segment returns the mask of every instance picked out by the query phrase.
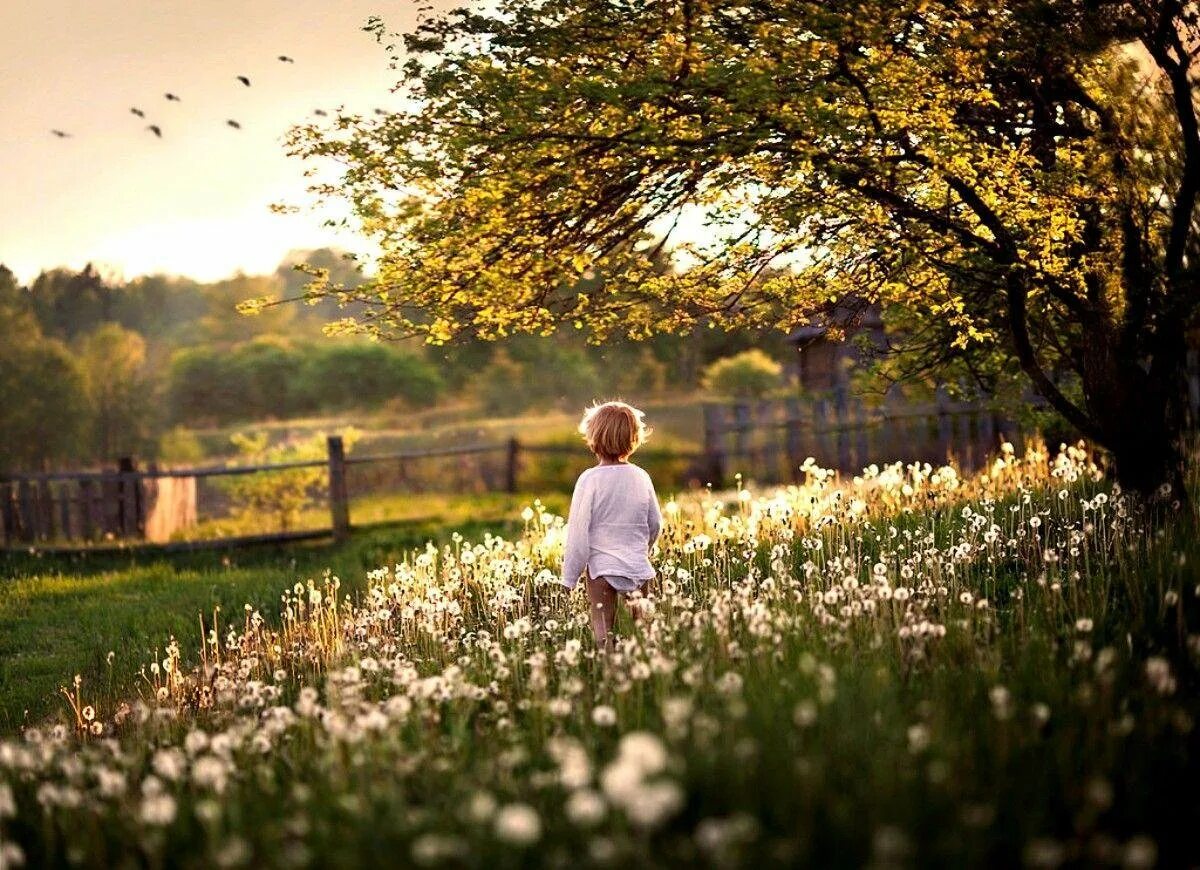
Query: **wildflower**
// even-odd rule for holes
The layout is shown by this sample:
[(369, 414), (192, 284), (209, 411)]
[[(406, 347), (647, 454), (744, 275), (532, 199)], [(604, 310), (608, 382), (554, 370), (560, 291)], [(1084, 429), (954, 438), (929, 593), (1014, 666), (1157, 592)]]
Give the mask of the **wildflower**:
[(907, 739), (910, 752), (914, 754), (919, 754), (929, 747), (931, 738), (928, 726), (918, 723), (911, 726), (907, 729)]
[(600, 793), (588, 788), (580, 788), (572, 792), (567, 799), (565, 807), (565, 814), (572, 823), (580, 827), (593, 827), (603, 821), (607, 811), (607, 805)]
[(471, 795), (466, 806), (466, 812), (467, 818), (474, 822), (482, 824), (492, 819), (497, 811), (497, 800), (487, 791), (477, 791)]
[(1093, 629), (1093, 621), (1089, 618), (1080, 618), (1076, 620), (1075, 627), (1076, 631), (1080, 633), (1090, 633)]
[(527, 804), (513, 803), (500, 808), (494, 819), (494, 830), (497, 837), (501, 840), (514, 845), (521, 846), (529, 845), (540, 839), (542, 831), (541, 820), (536, 810)]
[(180, 750), (173, 748), (159, 750), (153, 757), (152, 766), (156, 774), (165, 779), (176, 782), (182, 774), (186, 763), (183, 754)]
[(1004, 720), (1008, 719), (1011, 715), (1011, 694), (1007, 688), (1000, 685), (992, 687), (989, 691), (989, 699), (992, 705), (993, 712), (997, 719)]
[(798, 703), (794, 709), (793, 714), (793, 721), (798, 727), (806, 728), (815, 723), (818, 715), (818, 709), (816, 704), (810, 700), (806, 700)]
[(1161, 695), (1173, 694), (1177, 684), (1172, 674), (1170, 664), (1164, 657), (1150, 657), (1145, 664), (1145, 670), (1147, 678), (1153, 688)]
[(1135, 836), (1125, 846), (1123, 858), (1124, 866), (1133, 870), (1140, 870), (1153, 867), (1157, 864), (1158, 852), (1157, 845), (1151, 838), (1144, 836)]
[(641, 828), (655, 828), (679, 811), (683, 807), (684, 797), (682, 789), (673, 781), (665, 780), (643, 785), (633, 792), (624, 807), (626, 814), (632, 824)]
[(193, 730), (188, 732), (184, 740), (184, 748), (188, 755), (194, 756), (207, 748), (209, 741), (208, 736), (205, 732), (198, 730)]
[(661, 771), (666, 767), (667, 753), (662, 741), (654, 734), (642, 731), (628, 733), (621, 738), (618, 748), (618, 760), (632, 765), (643, 776), (652, 775)]
[(599, 705), (592, 710), (592, 720), (594, 724), (600, 727), (611, 727), (615, 725), (617, 720), (617, 716), (615, 711), (611, 706), (605, 705)]
[(175, 818), (177, 808), (174, 798), (164, 792), (160, 792), (146, 795), (143, 799), (139, 811), (139, 818), (144, 824), (157, 827), (169, 825)]
[(225, 762), (213, 755), (205, 755), (196, 760), (192, 769), (192, 779), (198, 786), (210, 789), (218, 793), (223, 792), (227, 784), (228, 772)]
[(410, 850), (414, 863), (423, 866), (429, 866), (445, 862), (463, 856), (466, 847), (461, 841), (453, 837), (432, 833), (427, 833), (419, 836), (413, 841)]
[(25, 861), (25, 856), (23, 851), (16, 843), (10, 842), (0, 842), (0, 868), (15, 868), (24, 865)]
[(1024, 861), (1027, 866), (1035, 868), (1056, 868), (1065, 861), (1066, 853), (1064, 847), (1057, 841), (1046, 838), (1034, 839), (1027, 844), (1024, 853)]

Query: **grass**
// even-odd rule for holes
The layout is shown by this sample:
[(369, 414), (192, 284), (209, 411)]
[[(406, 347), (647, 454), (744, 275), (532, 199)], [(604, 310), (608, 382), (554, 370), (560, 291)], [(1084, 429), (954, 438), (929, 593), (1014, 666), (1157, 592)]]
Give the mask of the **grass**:
[[(429, 540), (446, 541), (455, 531), (475, 539), (485, 532), (511, 532), (521, 509), (533, 497), (495, 494), (481, 497), (422, 496), (376, 500), (353, 514), (359, 524), (390, 520), (384, 527), (357, 532), (347, 544), (325, 543), (174, 554), (132, 552), (67, 556), (11, 554), (0, 557), (0, 730), (9, 731), (28, 722), (37, 722), (63, 707), (58, 688), (78, 673), (113, 697), (134, 690), (129, 674), (163, 647), (171, 634), (187, 643), (199, 635), (197, 616), (219, 607), (227, 614), (237, 614), (247, 602), (269, 611), (277, 608), (281, 588), (321, 576), (328, 569), (342, 578), (348, 590), (361, 589), (367, 571), (397, 559)], [(115, 653), (111, 667), (106, 655)]]
[(682, 866), (1195, 866), (1200, 773), (1195, 736), (1200, 713), (1200, 543), (1190, 518), (1157, 522), (1111, 491), (1079, 451), (1052, 467), (1036, 453), (969, 481), (947, 471), (888, 469), (841, 490), (815, 470), (809, 484), (776, 493), (667, 505), (667, 530), (655, 559), (661, 575), (636, 624), (623, 612), (612, 653), (595, 651), (580, 593), (566, 594), (554, 580), (563, 529), (556, 521), (531, 517), (518, 537), (449, 541), (396, 562), (392, 540), (356, 557), (378, 567), (352, 597), (320, 579), (287, 593), (281, 605), (241, 614), (205, 644), (155, 654), (152, 696), (123, 707), (109, 688), (86, 681), (74, 691), (78, 711), (0, 744), (0, 833), (34, 866), (374, 866), (382, 861), (471, 867)]
[[(393, 414), (378, 412), (241, 423), (223, 427), (192, 430), (206, 447), (211, 460), (230, 454), (230, 437), (238, 432), (261, 431), (269, 434), (272, 442), (311, 437), (318, 434), (354, 427), (361, 430), (360, 452), (381, 452), (419, 449), (451, 443), (501, 442), (510, 437), (517, 437), (528, 444), (538, 444), (573, 436), (579, 419), (579, 410), (562, 411), (558, 410), (532, 411), (508, 417), (489, 415), (475, 402), (457, 402), (444, 407)], [(641, 402), (656, 430), (682, 448), (698, 448), (703, 432), (702, 403), (705, 397), (694, 393), (674, 393)]]

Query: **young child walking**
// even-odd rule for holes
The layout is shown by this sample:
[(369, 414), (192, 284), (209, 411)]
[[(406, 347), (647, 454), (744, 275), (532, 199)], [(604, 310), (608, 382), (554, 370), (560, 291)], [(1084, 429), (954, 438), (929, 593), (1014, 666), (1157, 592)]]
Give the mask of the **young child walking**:
[(598, 647), (607, 651), (613, 646), (612, 629), (616, 618), (617, 596), (637, 590), (656, 575), (648, 556), (661, 530), (662, 520), (656, 493), (649, 474), (627, 460), (648, 435), (643, 412), (621, 401), (595, 405), (587, 409), (578, 428), (598, 463), (581, 474), (576, 483), (569, 511), (562, 580), (567, 589), (573, 589), (584, 574), (592, 627)]

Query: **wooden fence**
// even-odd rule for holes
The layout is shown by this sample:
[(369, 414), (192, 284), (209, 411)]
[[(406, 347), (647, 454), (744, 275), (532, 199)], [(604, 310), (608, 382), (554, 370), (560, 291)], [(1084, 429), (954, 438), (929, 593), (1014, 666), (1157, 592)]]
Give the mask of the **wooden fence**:
[[(73, 550), (107, 543), (120, 546), (151, 542), (169, 550), (326, 538), (345, 539), (352, 527), (351, 507), (355, 499), (381, 492), (518, 492), (529, 456), (558, 457), (562, 472), (550, 488), (568, 485), (590, 462), (581, 446), (525, 444), (514, 438), (504, 441), (362, 455), (348, 455), (340, 436), (330, 436), (326, 459), (283, 463), (170, 469), (140, 468), (133, 458), (122, 459), (117, 470), (101, 471), (0, 474), (0, 540), (6, 549)], [(219, 493), (205, 492), (205, 482), (236, 476), (267, 474), (301, 470), (323, 470), (312, 496), (328, 508), (328, 522), (309, 528), (199, 540), (188, 537), (201, 515), (227, 509)], [(650, 450), (638, 455), (651, 462), (670, 460), (686, 473), (675, 475), (679, 480), (702, 469), (701, 454)]]
[(914, 403), (895, 396), (872, 406), (842, 390), (803, 401), (799, 398), (705, 405), (705, 451), (709, 478), (720, 481), (738, 472), (760, 482), (777, 482), (798, 479), (800, 466), (810, 456), (821, 466), (854, 474), (870, 464), (901, 460), (943, 463), (952, 458), (964, 468), (973, 469), (997, 452), (1002, 438), (1020, 441), (1021, 433), (1017, 424), (982, 402), (954, 402), (941, 390), (931, 403)]

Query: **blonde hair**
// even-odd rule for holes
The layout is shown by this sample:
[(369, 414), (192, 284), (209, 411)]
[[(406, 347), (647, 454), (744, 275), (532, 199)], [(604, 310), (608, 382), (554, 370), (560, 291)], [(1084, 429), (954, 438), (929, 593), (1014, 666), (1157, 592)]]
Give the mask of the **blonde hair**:
[(611, 401), (592, 405), (586, 409), (578, 428), (591, 451), (599, 458), (612, 461), (618, 461), (627, 458), (646, 440), (651, 431), (644, 423), (644, 412), (624, 402)]

